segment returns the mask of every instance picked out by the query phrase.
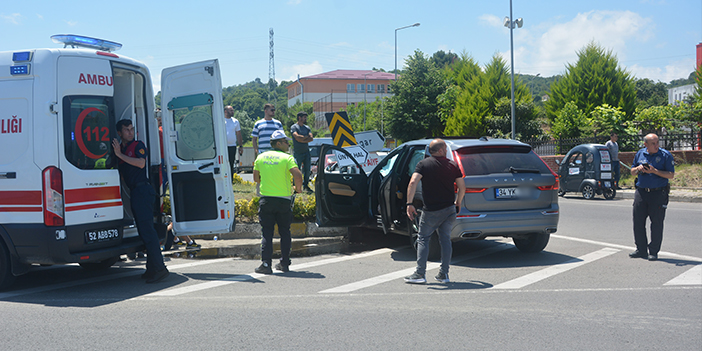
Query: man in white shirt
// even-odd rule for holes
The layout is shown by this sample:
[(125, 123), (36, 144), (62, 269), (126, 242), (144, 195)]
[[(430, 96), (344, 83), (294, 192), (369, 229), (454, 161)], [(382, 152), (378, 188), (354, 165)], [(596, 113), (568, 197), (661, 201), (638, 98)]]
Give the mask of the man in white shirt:
[(225, 122), (227, 135), (228, 151), (229, 160), (231, 169), (233, 175), (235, 172), (236, 159), (236, 155), (237, 145), (239, 148), (239, 155), (243, 154), (241, 129), (239, 121), (233, 117), (234, 111), (233, 106), (226, 106), (224, 110), (225, 118)]

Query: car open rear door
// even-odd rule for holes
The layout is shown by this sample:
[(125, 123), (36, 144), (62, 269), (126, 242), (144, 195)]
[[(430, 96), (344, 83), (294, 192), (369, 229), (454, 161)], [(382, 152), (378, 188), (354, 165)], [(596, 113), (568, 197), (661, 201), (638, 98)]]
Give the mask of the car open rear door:
[(318, 167), (317, 176), (315, 183), (316, 203), (316, 216), (317, 224), (322, 227), (339, 226), (360, 226), (368, 219), (368, 190), (367, 177), (357, 161), (344, 148), (328, 145), (323, 145), (320, 151), (320, 156), (317, 163)]
[(179, 235), (186, 235), (230, 232), (234, 229), (234, 202), (227, 148), (225, 122), (223, 107), (220, 70), (217, 59), (163, 69), (161, 80), (161, 95), (164, 155), (168, 178), (172, 214), (175, 233)]

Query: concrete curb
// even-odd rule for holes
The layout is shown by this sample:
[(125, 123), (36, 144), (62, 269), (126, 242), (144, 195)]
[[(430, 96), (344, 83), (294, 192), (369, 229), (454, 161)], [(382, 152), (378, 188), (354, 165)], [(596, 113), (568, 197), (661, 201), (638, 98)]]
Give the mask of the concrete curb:
[[(669, 201), (674, 202), (702, 203), (702, 191), (673, 189), (670, 194)], [(624, 189), (622, 190), (618, 190), (615, 199), (634, 199), (635, 193), (635, 189)]]
[[(173, 250), (164, 252), (164, 256), (179, 257), (187, 257), (189, 254), (199, 258), (241, 257), (247, 259), (260, 259), (261, 250), (260, 246), (261, 242), (260, 239), (244, 238), (238, 239), (208, 240), (199, 240), (198, 242), (202, 247), (198, 250)], [(341, 252), (348, 248), (348, 243), (343, 236), (335, 236), (331, 237), (321, 237), (293, 238), (292, 242), (291, 257), (302, 257)], [(280, 239), (276, 237), (273, 241), (273, 253), (274, 257), (280, 257)]]

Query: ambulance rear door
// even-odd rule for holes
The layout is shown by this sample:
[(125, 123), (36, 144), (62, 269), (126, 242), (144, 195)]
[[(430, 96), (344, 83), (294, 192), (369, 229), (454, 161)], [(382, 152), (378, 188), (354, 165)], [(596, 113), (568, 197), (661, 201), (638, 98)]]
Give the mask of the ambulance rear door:
[(211, 60), (168, 68), (162, 70), (161, 85), (162, 123), (163, 127), (164, 156), (169, 184), (171, 211), (175, 233), (179, 235), (190, 235), (233, 232), (235, 226), (234, 199), (228, 157), (220, 71), (218, 60)]

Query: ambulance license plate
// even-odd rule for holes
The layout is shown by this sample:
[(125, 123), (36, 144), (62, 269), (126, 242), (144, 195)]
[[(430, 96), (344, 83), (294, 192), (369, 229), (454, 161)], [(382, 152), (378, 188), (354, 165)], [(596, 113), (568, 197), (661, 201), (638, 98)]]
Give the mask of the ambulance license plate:
[(498, 198), (516, 198), (517, 196), (517, 188), (497, 188), (495, 189), (496, 193), (495, 197)]
[(85, 237), (86, 243), (90, 244), (91, 243), (108, 241), (115, 240), (119, 239), (120, 234), (118, 229), (100, 229), (102, 230), (97, 230), (85, 231)]

